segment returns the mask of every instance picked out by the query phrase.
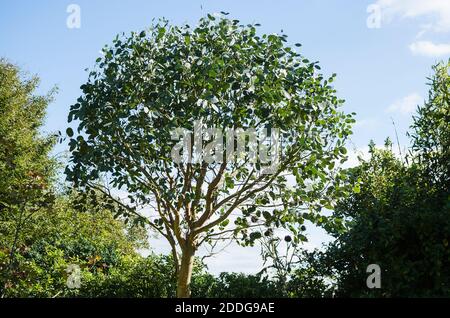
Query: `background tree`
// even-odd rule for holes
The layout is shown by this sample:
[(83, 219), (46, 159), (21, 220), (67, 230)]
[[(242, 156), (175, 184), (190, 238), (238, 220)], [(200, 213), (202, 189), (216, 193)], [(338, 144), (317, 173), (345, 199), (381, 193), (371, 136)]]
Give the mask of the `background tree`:
[[(117, 293), (123, 292), (122, 287), (126, 287), (126, 283), (118, 284), (116, 293), (107, 283), (118, 276), (118, 272), (123, 275), (125, 280), (132, 263), (143, 262), (144, 258), (137, 254), (137, 248), (146, 247), (146, 236), (142, 233), (130, 230), (129, 226), (125, 226), (123, 221), (115, 220), (110, 210), (100, 210), (89, 207), (83, 212), (75, 208), (77, 199), (76, 192), (69, 195), (58, 195), (52, 205), (33, 216), (33, 222), (23, 230), (27, 238), (19, 243), (15, 256), (16, 264), (14, 271), (5, 277), (4, 297), (63, 297), (86, 296), (95, 297), (108, 296), (112, 297)], [(80, 288), (71, 288), (67, 285), (70, 274), (67, 269), (75, 265), (80, 268)], [(2, 243), (0, 254), (0, 267), (8, 266), (8, 256)], [(103, 293), (95, 286), (103, 286)]]
[(76, 295), (66, 286), (67, 276), (66, 269), (69, 264), (77, 264), (83, 268), (83, 273), (112, 268), (123, 255), (135, 255), (143, 240), (142, 230), (135, 230), (112, 217), (111, 212), (103, 209), (93, 214), (92, 207), (85, 207), (81, 213), (77, 192), (61, 193), (56, 190), (57, 161), (49, 155), (55, 140), (54, 136), (44, 136), (40, 133), (48, 104), (51, 102), (54, 90), (44, 96), (36, 95), (35, 91), (39, 83), (38, 76), (28, 77), (14, 65), (4, 60), (0, 60), (0, 139), (0, 284), (2, 297), (46, 297)]
[[(285, 45), (286, 35), (257, 35), (255, 25), (242, 26), (238, 21), (207, 16), (195, 28), (170, 26), (163, 20), (148, 31), (115, 38), (112, 46), (105, 47), (96, 69), (91, 72), (88, 82), (82, 86), (83, 94), (71, 108), (68, 121), (78, 120), (77, 136), (68, 128), (71, 163), (66, 169), (67, 178), (76, 186), (103, 193), (105, 202), (120, 205), (122, 214), (143, 225), (147, 224), (170, 242), (177, 278), (177, 296), (188, 297), (194, 256), (201, 244), (214, 244), (217, 240), (234, 239), (244, 245), (251, 245), (264, 234), (257, 228), (266, 227), (265, 235), (273, 235), (272, 227), (283, 227), (292, 232), (294, 243), (300, 243), (303, 237), (301, 228), (304, 218), (319, 223), (321, 206), (331, 208), (335, 200), (348, 192), (335, 164), (346, 159), (345, 140), (351, 132), (352, 116), (338, 111), (341, 103), (330, 84), (334, 78), (325, 79), (316, 71), (321, 68)], [(179, 127), (194, 132), (194, 120), (201, 120), (204, 128), (216, 127), (222, 132), (226, 129), (253, 129), (259, 133), (266, 127), (271, 133), (275, 127), (280, 129), (279, 140), (283, 150), (279, 164), (271, 174), (263, 174), (265, 162), (251, 160), (250, 156), (229, 159), (214, 148), (208, 153), (217, 159), (213, 162), (173, 162), (171, 154), (176, 142), (172, 140), (172, 134)], [(246, 143), (247, 151), (256, 145), (262, 150), (263, 143)], [(235, 148), (236, 139), (226, 140)], [(125, 192), (127, 197), (120, 199), (119, 194)]]
[[(273, 297), (314, 298), (327, 297), (331, 296), (330, 280), (326, 281), (329, 277), (327, 272), (323, 270), (323, 266), (317, 252), (310, 252), (303, 250), (301, 246), (293, 244), (293, 241), (285, 242), (279, 238), (270, 237), (262, 239), (261, 252), (265, 267), (258, 275), (267, 279), (275, 288), (271, 290)], [(332, 226), (337, 231), (338, 227)]]
[(423, 106), (419, 107), (412, 126), (411, 138), (413, 143), (412, 147), (413, 155), (417, 162), (423, 166), (428, 178), (432, 183), (439, 184), (448, 189), (450, 186), (450, 77), (449, 73), (450, 65), (450, 60), (445, 63), (443, 62), (433, 66), (434, 74), (430, 80), (430, 88), (428, 100)]
[(3, 283), (7, 277), (17, 269), (15, 259), (17, 250), (24, 242), (28, 238), (26, 228), (33, 224), (33, 217), (54, 201), (51, 189), (51, 182), (55, 172), (55, 162), (49, 158), (48, 154), (52, 147), (55, 138), (41, 136), (39, 130), (42, 126), (46, 108), (52, 98), (53, 91), (44, 96), (34, 94), (40, 80), (36, 77), (26, 78), (17, 67), (0, 58), (0, 198), (0, 241), (2, 248), (6, 249), (8, 260), (1, 269)]
[[(323, 272), (326, 268), (329, 276), (337, 278), (337, 296), (357, 297), (363, 296), (402, 297), (448, 297), (450, 293), (450, 251), (449, 247), (450, 235), (449, 152), (449, 97), (450, 87), (448, 62), (435, 65), (428, 101), (418, 109), (418, 114), (414, 118), (411, 135), (413, 143), (411, 154), (408, 158), (398, 158), (393, 154), (391, 143), (387, 142), (386, 149), (376, 149), (372, 143), (370, 149), (371, 159), (361, 161), (359, 166), (349, 170), (353, 179), (361, 181), (360, 192), (340, 201), (335, 211), (336, 217), (342, 217), (346, 220), (347, 230), (344, 234), (335, 233), (336, 239), (322, 256), (319, 268)], [(381, 279), (382, 289), (369, 290), (365, 283), (367, 276), (366, 269), (368, 264), (379, 264), (382, 270)]]

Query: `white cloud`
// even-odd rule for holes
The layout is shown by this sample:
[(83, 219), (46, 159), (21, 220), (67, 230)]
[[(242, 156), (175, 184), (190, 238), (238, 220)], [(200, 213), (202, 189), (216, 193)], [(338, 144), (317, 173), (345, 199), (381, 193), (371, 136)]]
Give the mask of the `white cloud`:
[(417, 105), (421, 103), (423, 99), (420, 95), (416, 93), (413, 93), (396, 101), (389, 106), (386, 110), (386, 111), (390, 113), (394, 112), (398, 112), (402, 114), (409, 114), (415, 111)]
[[(426, 33), (430, 31), (443, 33), (450, 32), (450, 0), (377, 0), (375, 4), (379, 8), (381, 15), (381, 19), (383, 23), (389, 23), (396, 19), (420, 19), (421, 24), (419, 26), (420, 30), (416, 36), (416, 40), (422, 37)], [(413, 54), (431, 57), (438, 57), (446, 55), (450, 55), (450, 43), (437, 44), (430, 41), (417, 41), (410, 44), (409, 48)]]
[(446, 55), (450, 55), (450, 44), (436, 44), (430, 41), (417, 41), (412, 43), (409, 47), (412, 53), (416, 55), (421, 55), (431, 57), (437, 57)]
[(381, 10), (382, 18), (384, 22), (389, 22), (398, 17), (402, 19), (407, 18), (417, 18), (422, 17), (430, 20), (429, 28), (436, 32), (445, 32), (450, 31), (450, 0), (378, 0), (375, 4), (379, 6)]

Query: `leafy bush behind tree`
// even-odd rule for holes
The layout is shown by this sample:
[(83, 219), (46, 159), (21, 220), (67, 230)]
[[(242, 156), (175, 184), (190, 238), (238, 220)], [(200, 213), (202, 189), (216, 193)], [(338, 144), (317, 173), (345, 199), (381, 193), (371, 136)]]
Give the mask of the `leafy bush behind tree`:
[[(333, 233), (337, 239), (330, 244), (325, 253), (319, 253), (321, 260), (319, 268), (329, 276), (336, 279), (336, 295), (350, 297), (370, 296), (375, 297), (408, 297), (423, 296), (446, 297), (450, 296), (450, 162), (449, 158), (450, 146), (450, 78), (449, 73), (450, 63), (440, 63), (434, 67), (434, 75), (430, 80), (430, 96), (423, 106), (419, 107), (411, 128), (412, 145), (409, 155), (399, 158), (394, 155), (391, 142), (387, 140), (385, 149), (375, 149), (374, 144), (370, 145), (370, 159), (361, 161), (359, 166), (348, 170), (354, 181), (360, 180), (360, 191), (341, 201), (334, 213), (346, 220), (347, 230), (343, 233)], [(378, 264), (381, 268), (381, 289), (368, 289), (365, 283), (367, 276), (366, 269), (369, 264)]]

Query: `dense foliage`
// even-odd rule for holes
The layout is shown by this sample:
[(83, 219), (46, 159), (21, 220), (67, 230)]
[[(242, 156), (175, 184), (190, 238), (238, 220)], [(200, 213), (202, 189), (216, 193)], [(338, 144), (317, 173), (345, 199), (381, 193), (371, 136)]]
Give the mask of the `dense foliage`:
[[(450, 93), (449, 63), (442, 63), (434, 67), (435, 73), (430, 82), (431, 87), (428, 101), (419, 108), (411, 128), (412, 144), (411, 153), (405, 158), (394, 156), (391, 143), (387, 141), (385, 149), (375, 149), (374, 144), (370, 146), (370, 159), (361, 161), (360, 165), (350, 170), (352, 177), (361, 181), (361, 191), (340, 202), (335, 211), (336, 215), (345, 218), (348, 229), (344, 234), (335, 233), (337, 239), (329, 247), (323, 257), (322, 269), (337, 280), (337, 296), (373, 296), (377, 297), (408, 296), (450, 296), (450, 192), (449, 175)], [(366, 287), (365, 280), (368, 275), (365, 270), (369, 264), (379, 264), (382, 271), (381, 280), (383, 288), (371, 290)]]
[[(33, 238), (32, 231), (36, 224), (35, 220), (36, 216), (49, 207), (54, 199), (51, 189), (54, 172), (54, 161), (49, 158), (48, 154), (51, 149), (53, 142), (52, 138), (41, 137), (38, 131), (43, 122), (46, 108), (52, 97), (52, 92), (46, 96), (40, 96), (33, 94), (39, 82), (36, 77), (25, 78), (16, 67), (4, 60), (0, 60), (0, 202), (0, 258), (6, 260), (0, 263), (0, 278), (3, 283), (8, 280), (10, 276), (20, 274), (17, 264), (16, 253), (29, 240)], [(2, 294), (4, 286), (0, 286)]]

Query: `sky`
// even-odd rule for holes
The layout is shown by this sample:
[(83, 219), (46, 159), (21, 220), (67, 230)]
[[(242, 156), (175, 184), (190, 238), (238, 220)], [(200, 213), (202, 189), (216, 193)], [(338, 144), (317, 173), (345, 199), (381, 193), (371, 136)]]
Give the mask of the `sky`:
[[(427, 95), (427, 79), (431, 74), (431, 66), (437, 62), (450, 58), (450, 0), (300, 0), (293, 1), (245, 0), (200, 0), (183, 1), (115, 0), (57, 0), (28, 1), (24, 0), (2, 0), (0, 4), (0, 57), (6, 58), (30, 74), (37, 74), (41, 79), (40, 93), (44, 93), (56, 86), (59, 91), (49, 108), (43, 134), (66, 130), (68, 109), (81, 94), (79, 87), (87, 80), (88, 72), (84, 69), (93, 67), (102, 47), (111, 43), (117, 33), (145, 30), (154, 20), (165, 16), (172, 24), (185, 24), (195, 25), (199, 18), (209, 13), (228, 12), (230, 18), (240, 20), (243, 24), (260, 23), (259, 33), (283, 33), (288, 35), (288, 44), (301, 43), (300, 53), (311, 60), (319, 61), (324, 75), (338, 74), (334, 84), (340, 98), (346, 99), (342, 109), (347, 112), (356, 112), (356, 124), (349, 148), (352, 152), (349, 165), (355, 163), (357, 153), (365, 153), (370, 140), (381, 146), (387, 136), (395, 141), (394, 121), (402, 148), (409, 146), (406, 133), (417, 105), (422, 104)], [(250, 248), (240, 248), (232, 244), (217, 256), (206, 260), (211, 272), (236, 271), (251, 273), (259, 271), (262, 265), (258, 247)], [(319, 247), (329, 239), (320, 229), (310, 229), (307, 248)], [(152, 238), (151, 243), (155, 252), (166, 252), (168, 247), (160, 240)], [(65, 145), (58, 145), (53, 153), (60, 155), (66, 151)]]

